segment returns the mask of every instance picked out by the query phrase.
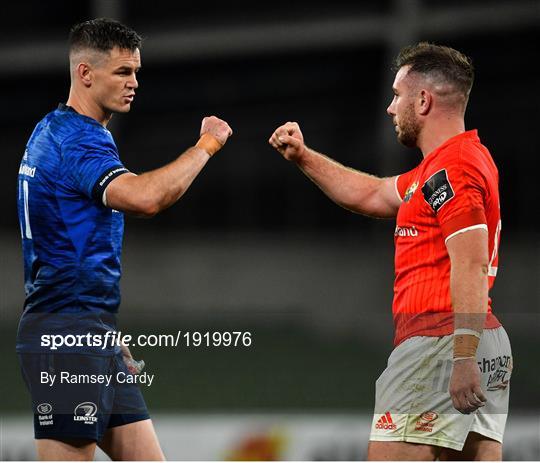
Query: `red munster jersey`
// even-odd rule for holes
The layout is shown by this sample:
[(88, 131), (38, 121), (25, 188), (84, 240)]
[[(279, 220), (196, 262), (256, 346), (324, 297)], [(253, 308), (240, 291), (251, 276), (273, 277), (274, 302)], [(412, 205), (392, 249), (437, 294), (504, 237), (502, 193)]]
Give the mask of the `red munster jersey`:
[[(396, 177), (396, 191), (402, 203), (398, 211), (395, 233), (395, 275), (393, 313), (396, 332), (394, 341), (395, 346), (411, 336), (443, 336), (453, 333), (453, 317), (450, 290), (450, 260), (445, 243), (457, 234), (474, 229), (484, 229), (488, 231), (489, 253), (490, 259), (488, 272), (489, 288), (493, 286), (497, 271), (499, 242), (501, 226), (498, 187), (498, 172), (490, 153), (481, 143), (476, 130), (472, 130), (452, 137), (425, 157), (415, 169)], [(491, 300), (489, 298), (485, 328), (496, 328), (501, 324), (491, 312)]]

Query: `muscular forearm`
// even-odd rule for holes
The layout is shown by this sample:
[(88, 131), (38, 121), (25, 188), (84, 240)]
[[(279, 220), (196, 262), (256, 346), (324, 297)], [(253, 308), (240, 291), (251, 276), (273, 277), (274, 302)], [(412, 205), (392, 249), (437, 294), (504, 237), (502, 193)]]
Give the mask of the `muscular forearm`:
[(464, 260), (458, 263), (452, 263), (450, 283), (455, 325), (453, 343), (453, 368), (449, 386), (449, 393), (455, 408), (462, 413), (470, 413), (485, 405), (487, 399), (481, 387), (479, 370), (477, 364), (477, 352), (486, 317), (488, 288), (487, 281), (487, 267), (477, 262)]
[(129, 174), (121, 175), (111, 181), (104, 193), (103, 199), (105, 204), (114, 209), (144, 217), (150, 217), (174, 204), (187, 190), (195, 178), (201, 171), (208, 161), (210, 157), (220, 150), (232, 134), (232, 130), (226, 122), (214, 116), (204, 117), (201, 126), (200, 137), (196, 145), (188, 149), (174, 161), (160, 168), (139, 175)]
[(477, 363), (477, 351), (484, 326), (488, 304), (488, 288), (487, 235), (484, 230), (477, 229), (456, 235), (448, 240), (447, 247), (451, 262), (450, 288), (455, 324), (453, 343), (453, 368), (449, 386), (449, 391), (454, 407), (462, 413), (470, 413), (485, 405), (487, 399), (480, 384), (480, 375)]
[(192, 147), (185, 152), (173, 162), (158, 169), (141, 174), (136, 178), (139, 183), (140, 193), (150, 203), (149, 208), (155, 213), (159, 212), (167, 208), (173, 204), (184, 194), (210, 158), (207, 152), (197, 147)]
[(205, 150), (193, 146), (172, 162), (158, 169), (138, 175), (122, 176), (108, 186), (106, 193), (106, 202), (111, 208), (145, 217), (150, 217), (175, 203), (187, 190), (195, 178), (206, 164), (210, 156)]
[(376, 206), (376, 199), (382, 180), (376, 177), (347, 167), (311, 149), (306, 147), (303, 156), (295, 162), (303, 172), (331, 199), (339, 205), (354, 212), (372, 216), (385, 216)]
[(454, 314), (455, 329), (470, 329), (482, 334), (484, 326), (488, 304), (488, 287), (487, 264), (473, 261), (471, 262), (460, 262), (452, 264), (450, 282), (451, 297)]
[(285, 159), (295, 162), (306, 175), (331, 199), (339, 205), (354, 212), (370, 216), (384, 218), (396, 217), (401, 201), (395, 190), (395, 178), (379, 178), (348, 168), (329, 158), (306, 147), (299, 125), (295, 122), (287, 122), (275, 130), (268, 141)]

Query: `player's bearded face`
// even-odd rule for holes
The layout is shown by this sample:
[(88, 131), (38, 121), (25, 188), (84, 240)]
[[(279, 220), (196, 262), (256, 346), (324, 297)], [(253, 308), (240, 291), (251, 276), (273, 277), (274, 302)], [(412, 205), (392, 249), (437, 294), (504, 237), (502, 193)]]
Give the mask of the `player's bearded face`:
[(399, 142), (408, 147), (416, 147), (418, 138), (421, 130), (421, 124), (415, 112), (414, 97), (415, 99), (415, 81), (408, 74), (409, 66), (403, 66), (398, 70), (393, 84), (394, 98), (387, 109), (387, 113), (392, 117)]
[(412, 148), (417, 146), (417, 142), (421, 127), (414, 110), (414, 103), (410, 102), (407, 106), (404, 107), (400, 114), (397, 115), (397, 135), (398, 141), (407, 147)]
[(132, 51), (114, 48), (104, 63), (95, 70), (95, 79), (93, 83), (96, 100), (101, 107), (108, 112), (113, 113), (125, 113), (129, 112), (138, 84), (136, 77), (136, 73), (140, 67), (140, 55), (138, 50)]

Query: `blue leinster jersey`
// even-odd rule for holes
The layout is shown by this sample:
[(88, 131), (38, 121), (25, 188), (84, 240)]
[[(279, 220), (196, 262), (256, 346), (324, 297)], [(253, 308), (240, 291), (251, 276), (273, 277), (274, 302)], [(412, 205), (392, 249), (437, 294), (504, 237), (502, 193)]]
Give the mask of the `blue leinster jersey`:
[[(17, 339), (17, 352), (41, 352), (49, 350), (42, 346), (41, 334), (99, 334), (115, 329), (115, 317), (120, 301), (119, 282), (121, 274), (120, 260), (123, 231), (123, 214), (104, 206), (102, 198), (105, 188), (116, 177), (128, 171), (121, 162), (111, 133), (95, 120), (79, 114), (68, 106), (60, 105), (56, 110), (48, 114), (36, 127), (28, 143), (20, 166), (18, 180), (18, 208), (24, 255), (25, 290), (26, 296)], [(59, 349), (56, 352), (97, 352), (93, 349), (75, 347)], [(107, 349), (102, 353), (112, 353)]]

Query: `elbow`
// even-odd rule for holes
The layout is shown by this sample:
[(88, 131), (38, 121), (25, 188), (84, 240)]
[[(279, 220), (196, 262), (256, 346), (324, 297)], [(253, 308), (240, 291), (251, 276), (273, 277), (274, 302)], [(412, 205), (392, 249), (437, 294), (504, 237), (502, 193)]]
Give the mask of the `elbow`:
[(177, 201), (182, 195), (184, 191), (182, 191), (178, 196), (164, 195), (159, 195), (156, 197), (146, 197), (140, 200), (138, 207), (138, 212), (141, 217), (146, 218), (151, 218), (160, 212), (169, 207)]
[(354, 202), (355, 201), (351, 201), (347, 198), (336, 198), (334, 201), (337, 205), (344, 209), (345, 209), (354, 213), (358, 213), (357, 206)]
[(160, 212), (160, 208), (158, 202), (151, 199), (145, 199), (140, 201), (136, 209), (136, 213), (139, 217), (146, 218), (151, 218)]
[(363, 207), (358, 202), (353, 199), (355, 198), (346, 198), (348, 199), (335, 200), (336, 204), (342, 208), (351, 212), (355, 214), (368, 215)]
[(353, 189), (348, 189), (350, 190), (345, 190), (340, 194), (333, 198), (334, 202), (339, 206), (354, 213), (360, 214), (364, 214), (363, 201), (359, 197), (358, 193)]
[(151, 218), (162, 211), (166, 209), (176, 202), (182, 195), (186, 191), (183, 188), (177, 195), (173, 195), (169, 192), (151, 191), (150, 193), (148, 190), (139, 192), (135, 197), (132, 197), (132, 213), (142, 218)]
[(487, 276), (488, 274), (489, 266), (488, 262), (482, 259), (465, 259), (458, 262), (452, 262), (452, 267), (461, 272), (465, 272), (469, 274), (479, 274), (483, 276)]
[(145, 211), (141, 211), (136, 215), (141, 218), (148, 219), (152, 218), (159, 212), (156, 210), (143, 210)]
[(482, 258), (478, 258), (480, 259), (471, 259), (468, 263), (468, 267), (473, 269), (478, 270), (483, 274), (488, 274), (488, 268), (489, 266), (488, 261)]
[(337, 204), (354, 213), (363, 215), (374, 218), (390, 218), (395, 217), (395, 213), (388, 212), (381, 204), (377, 196), (373, 193), (361, 198), (357, 195), (352, 194), (344, 198)]
[(156, 206), (158, 205), (149, 205), (140, 210), (140, 215), (144, 218), (151, 218), (158, 214), (160, 211), (159, 207)]

